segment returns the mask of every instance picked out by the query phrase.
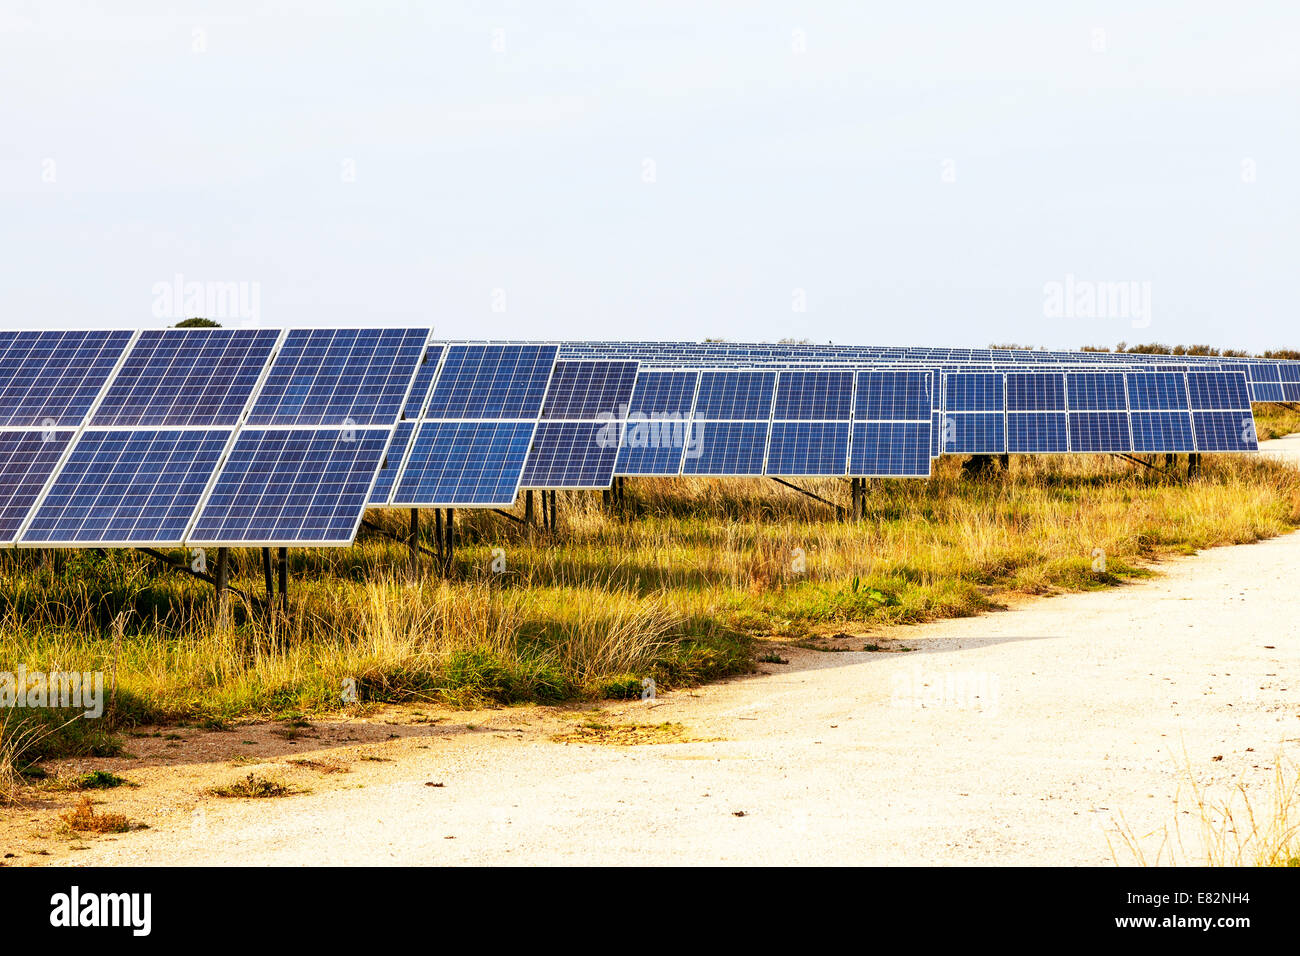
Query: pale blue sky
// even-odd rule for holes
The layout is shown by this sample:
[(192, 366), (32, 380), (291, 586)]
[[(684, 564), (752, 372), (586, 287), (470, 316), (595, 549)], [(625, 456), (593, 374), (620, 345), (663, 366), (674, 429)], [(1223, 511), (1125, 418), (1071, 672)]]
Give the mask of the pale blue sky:
[[(1055, 347), (1154, 340), (1252, 348), (1298, 346), (1296, 269), (1300, 256), (1300, 10), (1286, 3), (995, 3), (395, 3), (114, 3), (115, 16), (70, 4), (0, 0), (0, 326), (166, 325), (152, 314), (156, 282), (258, 282), (262, 324), (431, 324), (446, 337), (807, 339), (845, 343), (979, 346), (1010, 341)], [(1044, 284), (1065, 279), (1150, 282), (1152, 321), (1044, 318)], [(806, 312), (793, 311), (795, 289), (805, 290)]]

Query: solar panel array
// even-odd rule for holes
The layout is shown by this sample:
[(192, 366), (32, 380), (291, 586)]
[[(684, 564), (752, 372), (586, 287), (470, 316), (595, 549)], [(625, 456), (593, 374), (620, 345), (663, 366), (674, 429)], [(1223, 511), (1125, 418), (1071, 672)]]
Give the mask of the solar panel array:
[(1257, 450), (1250, 401), (1300, 401), (1300, 363), (1184, 356), (711, 343), (448, 343), (431, 341), (429, 329), (172, 330), (0, 333), (0, 545), (107, 546), (347, 544), (353, 539), (366, 507), (508, 507), (522, 488), (607, 488), (617, 475), (925, 476), (939, 454), (1109, 452), (1236, 452)]

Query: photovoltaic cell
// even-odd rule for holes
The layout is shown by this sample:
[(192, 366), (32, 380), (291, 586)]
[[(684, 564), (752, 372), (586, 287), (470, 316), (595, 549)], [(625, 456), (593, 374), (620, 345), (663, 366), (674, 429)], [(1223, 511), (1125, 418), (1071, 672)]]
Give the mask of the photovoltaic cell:
[(893, 421), (889, 422), (856, 422), (853, 426), (851, 457), (848, 473), (852, 476), (929, 476), (931, 463), (930, 450), (930, 422)]
[[(795, 476), (843, 476), (847, 471), (850, 431), (848, 422), (798, 421), (777, 421), (771, 425), (771, 439), (767, 456), (766, 473), (770, 475)], [(847, 415), (848, 401), (844, 408)]]
[(426, 419), (538, 419), (558, 350), (555, 345), (451, 345), (448, 350), (425, 412)]
[(1191, 414), (1186, 411), (1135, 411), (1131, 413), (1134, 452), (1161, 452), (1170, 453), (1195, 451)]
[(1194, 433), (1198, 452), (1234, 452), (1259, 451), (1252, 413), (1248, 410), (1233, 411), (1197, 411), (1192, 413)]
[(131, 338), (128, 331), (67, 331), (33, 332), (0, 332), (0, 426), (32, 426), (51, 427), (80, 425)]
[(1250, 401), (1245, 379), (1241, 374), (1233, 372), (1188, 372), (1187, 378), (1191, 410), (1250, 410)]
[(535, 430), (534, 421), (426, 421), (420, 424), (407, 462), (393, 495), (394, 504), (409, 506), (442, 507), (476, 506), (483, 507), (511, 507), (516, 499), (521, 474)]
[[(772, 417), (779, 420), (824, 421), (848, 421), (853, 402), (853, 373), (849, 371), (796, 371), (781, 371), (778, 379)], [(844, 429), (846, 441), (848, 429)]]
[(421, 416), (435, 374), (445, 347), (441, 343), (428, 346), (423, 363), (419, 366), (403, 412), (403, 419), (417, 419)]
[(226, 329), (153, 329), (142, 332), (91, 419), (94, 426), (127, 426), (141, 428), (170, 426), (191, 427), (236, 426), (280, 335), (276, 330)]
[(1078, 453), (1125, 452), (1133, 450), (1128, 416), (1126, 412), (1072, 412), (1069, 416), (1070, 440), (1070, 451)]
[(697, 422), (698, 454), (685, 454), (683, 464), (683, 474), (733, 476), (762, 474), (769, 426), (768, 421)]
[(399, 423), (394, 431), (394, 435), (383, 464), (380, 468), (368, 501), (371, 506), (382, 506), (386, 504), (390, 495), (404, 455), (408, 446), (416, 424), (412, 421), (404, 421)]
[[(926, 371), (862, 371), (857, 373), (856, 394), (854, 416), (857, 421), (895, 421), (899, 420), (922, 421), (930, 418), (932, 409), (930, 376)], [(996, 390), (1002, 389), (999, 381)]]
[(542, 420), (563, 420), (620, 419), (629, 404), (636, 378), (637, 363), (625, 361), (557, 361), (541, 414)]
[(350, 428), (270, 429), (246, 428), (240, 433), (186, 542), (193, 545), (305, 543), (316, 544), (346, 544), (352, 541), (390, 437), (388, 428)]
[[(1065, 411), (1055, 412), (1042, 411), (1038, 412), (1007, 412), (1007, 453), (1063, 453), (1068, 451), (1068, 429)], [(1012, 400), (1009, 381), (1008, 401)], [(1061, 398), (1063, 402), (1063, 381), (1061, 381)]]
[(644, 416), (650, 419), (659, 419), (663, 416), (688, 417), (692, 411), (699, 374), (695, 371), (664, 371), (642, 370), (638, 373), (629, 409), (630, 414)]
[(1001, 454), (1007, 452), (1007, 439), (1005, 429), (1005, 415), (1001, 412), (981, 412), (969, 413), (947, 412), (942, 419), (942, 446), (944, 454)]
[(538, 426), (529, 455), (522, 474), (521, 487), (550, 489), (559, 488), (609, 488), (620, 442), (620, 427), (617, 421), (597, 422), (543, 421)]
[(947, 410), (953, 412), (1003, 411), (1005, 407), (1005, 387), (1004, 376), (1000, 373), (951, 373), (944, 376), (945, 401)]
[(702, 420), (746, 420), (767, 422), (770, 418), (776, 375), (775, 371), (755, 371), (733, 370), (724, 371), (706, 370), (701, 372), (700, 386), (693, 417)]
[(620, 476), (649, 475), (676, 475), (680, 473), (683, 457), (693, 446), (692, 436), (702, 431), (699, 423), (692, 424), (687, 417), (673, 420), (632, 419), (625, 426), (613, 474)]
[(58, 462), (73, 434), (71, 430), (0, 431), (0, 541), (12, 542)]
[(1121, 372), (1072, 372), (1067, 374), (1067, 397), (1070, 411), (1126, 411), (1128, 407), (1125, 385), (1125, 374)]
[(192, 430), (90, 430), (82, 433), (20, 541), (27, 543), (94, 545), (154, 545), (179, 544), (205, 488), (219, 462), (231, 432), (227, 429)]
[(1006, 375), (1006, 402), (1008, 411), (1045, 412), (1065, 411), (1065, 377), (1059, 373), (1013, 372)]
[(1149, 373), (1130, 373), (1126, 376), (1127, 384), (1128, 404), (1131, 410), (1188, 410), (1189, 402), (1185, 374), (1173, 372), (1153, 372)]
[(353, 427), (396, 423), (424, 352), (428, 329), (292, 329), (270, 368), (266, 381), (248, 418), (249, 426), (279, 425)]

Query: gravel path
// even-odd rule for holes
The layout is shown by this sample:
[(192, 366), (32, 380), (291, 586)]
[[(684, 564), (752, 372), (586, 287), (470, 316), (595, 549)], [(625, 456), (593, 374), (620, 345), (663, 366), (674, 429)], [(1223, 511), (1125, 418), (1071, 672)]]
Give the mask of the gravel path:
[[(82, 863), (192, 864), (729, 863), (1111, 864), (1135, 862), (1117, 832), (1123, 819), (1154, 858), (1160, 830), (1180, 821), (1187, 841), (1178, 858), (1199, 861), (1189, 779), (1222, 796), (1241, 778), (1255, 801), (1265, 801), (1276, 758), (1300, 755), (1300, 633), (1295, 590), (1300, 534), (1253, 545), (1218, 549), (1163, 565), (1159, 579), (1118, 589), (1033, 601), (1011, 611), (893, 631), (911, 653), (793, 653), (789, 665), (763, 665), (766, 674), (607, 709), (611, 722), (678, 722), (698, 741), (625, 747), (554, 742), (540, 711), (499, 711), (487, 726), (428, 735), (367, 784), (270, 801), (224, 802), (209, 813), (202, 829), (164, 826), (93, 846), (75, 856)], [(1300, 445), (1284, 438), (1272, 450)]]

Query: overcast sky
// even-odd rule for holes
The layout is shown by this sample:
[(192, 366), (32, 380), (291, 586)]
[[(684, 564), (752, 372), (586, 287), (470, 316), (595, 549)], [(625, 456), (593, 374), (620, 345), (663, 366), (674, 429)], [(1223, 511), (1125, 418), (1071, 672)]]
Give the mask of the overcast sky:
[[(0, 323), (5, 327), (159, 326), (175, 321), (161, 287), (243, 282), (260, 324), (429, 324), (449, 338), (807, 338), (820, 342), (978, 346), (1009, 342), (1055, 347), (1156, 340), (1254, 348), (1299, 346), (1297, 268), (1300, 258), (1300, 13), (1294, 3), (638, 3), (253, 3), (115, 2), (113, 16), (59, 3), (0, 0)], [(1130, 282), (1150, 296), (1150, 315), (1060, 316), (1045, 304), (1067, 282)]]

